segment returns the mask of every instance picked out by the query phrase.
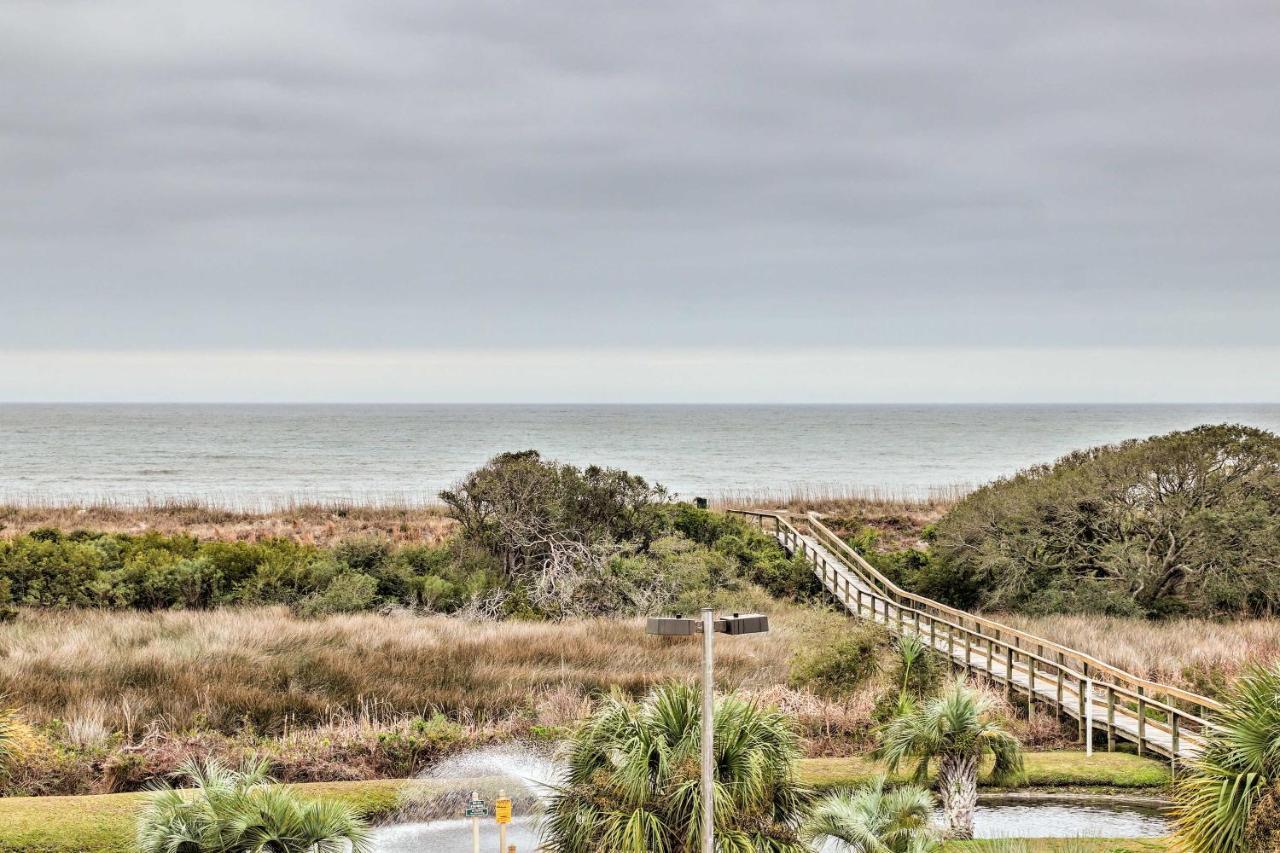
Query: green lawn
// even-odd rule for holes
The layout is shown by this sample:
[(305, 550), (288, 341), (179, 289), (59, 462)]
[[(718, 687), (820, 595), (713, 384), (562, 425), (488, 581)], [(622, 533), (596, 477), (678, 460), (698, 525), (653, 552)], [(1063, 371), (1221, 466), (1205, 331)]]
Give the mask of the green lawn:
[(1078, 839), (1029, 839), (1013, 841), (977, 841), (948, 843), (943, 848), (946, 853), (1153, 853), (1171, 850), (1167, 839), (1127, 839), (1083, 838)]
[[(135, 815), (145, 795), (136, 793), (81, 796), (0, 798), (0, 851), (6, 853), (66, 853), (82, 851), (96, 853), (128, 853), (133, 850)], [(309, 795), (339, 798), (359, 806), (374, 819), (390, 812), (397, 804), (404, 782), (400, 780), (379, 780), (359, 782), (333, 782), (302, 784), (295, 786)]]
[[(1079, 752), (1043, 752), (1025, 754), (1025, 787), (1163, 788), (1171, 781), (1167, 764), (1130, 754), (1097, 752), (1090, 758)], [(807, 759), (801, 761), (800, 776), (808, 784), (821, 789), (848, 785), (862, 780), (883, 769), (866, 757), (832, 759)], [(912, 768), (900, 768), (894, 779), (905, 779)]]
[[(136, 812), (145, 794), (112, 794), (70, 797), (0, 798), (0, 853), (70, 853), (75, 850), (96, 853), (126, 853), (131, 850)], [(1169, 782), (1168, 767), (1159, 762), (1121, 753), (1097, 753), (1089, 759), (1081, 753), (1059, 752), (1055, 753), (1030, 753), (1026, 755), (1027, 785), (1039, 787), (1161, 788)], [(431, 783), (379, 780), (362, 782), (337, 782), (302, 784), (294, 786), (308, 795), (336, 797), (359, 806), (374, 820), (393, 811), (406, 783), (421, 789), (430, 787)], [(878, 771), (875, 763), (861, 758), (839, 759), (810, 759), (800, 762), (801, 780), (820, 789), (856, 784)], [(1067, 848), (1063, 853), (1162, 850), (1165, 846), (1151, 842), (1100, 841)], [(1063, 842), (1036, 841), (1027, 849), (1036, 853), (1059, 850)], [(955, 846), (955, 850), (984, 849), (977, 846)]]

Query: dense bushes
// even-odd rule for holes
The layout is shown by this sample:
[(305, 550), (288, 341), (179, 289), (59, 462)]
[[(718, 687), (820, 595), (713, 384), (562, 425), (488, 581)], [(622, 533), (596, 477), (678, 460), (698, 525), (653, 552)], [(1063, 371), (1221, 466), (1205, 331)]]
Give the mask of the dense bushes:
[(1210, 426), (1074, 453), (1052, 465), (1040, 466), (980, 489), (961, 502), (938, 523), (932, 542), (933, 560), (915, 573), (916, 590), (961, 607), (1007, 608), (1031, 612), (1096, 612), (1123, 615), (1201, 614), (1272, 615), (1280, 610), (1280, 436), (1243, 426)]
[(393, 547), (382, 539), (347, 540), (332, 548), (320, 548), (278, 538), (255, 542), (202, 542), (188, 536), (106, 534), (41, 530), (0, 543), (0, 605), (129, 609), (197, 609), (236, 604), (288, 604), (317, 613), (362, 610), (386, 604), (427, 607), (448, 613), (495, 586), (498, 574), (491, 560), (460, 545)]
[(389, 606), (413, 607), (447, 614), (472, 606), (492, 615), (559, 617), (581, 612), (616, 615), (694, 608), (717, 594), (747, 594), (754, 584), (777, 596), (799, 599), (816, 591), (816, 581), (803, 561), (790, 558), (771, 538), (733, 518), (680, 504), (661, 507), (647, 528), (650, 541), (618, 543), (595, 573), (577, 575), (573, 586), (558, 586), (559, 597), (532, 595), (533, 576), (505, 574), (498, 556), (461, 536), (443, 545), (395, 545), (383, 538), (357, 538), (324, 548), (283, 539), (242, 542), (201, 541), (189, 536), (138, 535), (42, 530), (0, 542), (0, 620), (15, 606), (160, 610), (283, 603), (308, 616), (363, 611)]

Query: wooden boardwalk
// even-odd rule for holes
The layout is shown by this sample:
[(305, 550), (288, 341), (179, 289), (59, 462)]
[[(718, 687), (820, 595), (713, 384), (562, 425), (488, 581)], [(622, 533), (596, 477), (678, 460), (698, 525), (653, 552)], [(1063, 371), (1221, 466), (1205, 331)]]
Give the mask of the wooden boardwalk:
[(812, 515), (793, 520), (789, 514), (736, 511), (774, 535), (789, 552), (803, 554), (825, 586), (853, 615), (882, 624), (897, 634), (917, 636), (962, 671), (982, 676), (1003, 687), (1010, 700), (1025, 702), (1030, 714), (1040, 708), (1076, 720), (1081, 739), (1092, 745), (1096, 733), (1113, 750), (1118, 740), (1134, 743), (1140, 754), (1151, 753), (1177, 762), (1199, 752), (1203, 732), (1211, 725), (1206, 718), (1220, 707), (1213, 699), (1155, 682), (1151, 682), (1075, 650), (988, 619), (901, 590)]

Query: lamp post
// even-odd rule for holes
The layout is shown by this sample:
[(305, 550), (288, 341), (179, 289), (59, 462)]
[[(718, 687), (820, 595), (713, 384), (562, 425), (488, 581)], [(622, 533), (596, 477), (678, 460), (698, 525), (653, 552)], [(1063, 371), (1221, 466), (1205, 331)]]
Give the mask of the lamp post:
[(714, 853), (714, 753), (713, 749), (714, 725), (714, 633), (719, 632), (734, 635), (768, 632), (768, 616), (756, 614), (735, 614), (731, 617), (716, 619), (711, 608), (703, 608), (699, 619), (686, 618), (681, 614), (671, 617), (649, 618), (645, 633), (661, 636), (690, 636), (701, 632), (703, 636), (702, 688), (701, 784), (702, 806), (702, 853)]

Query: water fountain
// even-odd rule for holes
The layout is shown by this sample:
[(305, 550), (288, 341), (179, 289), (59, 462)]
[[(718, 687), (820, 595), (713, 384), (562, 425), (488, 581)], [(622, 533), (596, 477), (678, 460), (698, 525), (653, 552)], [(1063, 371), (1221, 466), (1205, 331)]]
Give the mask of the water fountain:
[[(409, 788), (394, 819), (397, 823), (378, 829), (375, 839), (377, 853), (456, 853), (471, 853), (471, 822), (459, 817), (472, 790), (491, 803), (501, 789), (513, 800), (515, 818), (508, 827), (507, 843), (516, 845), (520, 853), (534, 853), (538, 842), (536, 820), (550, 788), (560, 778), (561, 768), (547, 751), (515, 745), (504, 745), (465, 752), (438, 764), (420, 777), (421, 786)], [(482, 851), (492, 851), (498, 848), (498, 833), (492, 817), (482, 820)]]
[[(375, 849), (380, 853), (463, 853), (471, 852), (471, 822), (460, 817), (472, 790), (491, 803), (501, 788), (514, 800), (516, 817), (508, 828), (508, 843), (516, 845), (519, 853), (536, 853), (538, 842), (537, 817), (551, 787), (561, 778), (563, 769), (546, 749), (506, 745), (466, 752), (442, 762), (420, 777), (421, 787), (406, 789), (404, 804), (395, 817), (396, 823), (377, 830)], [(983, 796), (976, 815), (978, 837), (1036, 836), (1068, 838), (1078, 836), (1136, 837), (1160, 835), (1167, 832), (1167, 824), (1159, 804), (1118, 800), (1114, 798), (1002, 796)], [(482, 820), (482, 851), (489, 853), (498, 849), (498, 831), (492, 817)], [(838, 853), (840, 845), (826, 845), (821, 853)]]

